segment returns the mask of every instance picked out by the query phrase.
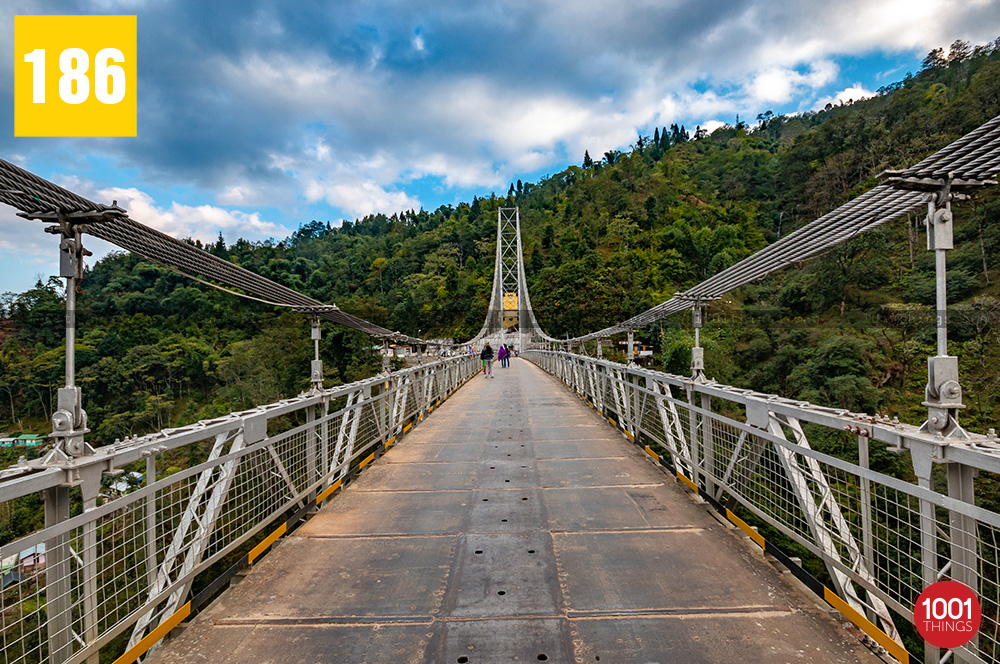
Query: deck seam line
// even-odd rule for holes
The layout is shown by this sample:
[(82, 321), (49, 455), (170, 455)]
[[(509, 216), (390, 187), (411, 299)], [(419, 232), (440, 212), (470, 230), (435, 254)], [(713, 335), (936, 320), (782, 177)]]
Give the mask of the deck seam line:
[(732, 617), (736, 616), (759, 617), (763, 614), (777, 614), (784, 615), (796, 613), (798, 609), (769, 605), (754, 605), (754, 606), (674, 608), (667, 607), (646, 609), (600, 610), (591, 611), (579, 610), (556, 613), (532, 613), (474, 616), (449, 615), (445, 616), (384, 616), (380, 617), (332, 616), (309, 618), (266, 618), (220, 619), (212, 621), (213, 625), (224, 627), (312, 627), (335, 626), (402, 625), (431, 625), (436, 622), (447, 623), (505, 621), (532, 619), (597, 620), (625, 618), (639, 618)]
[(454, 531), (442, 533), (373, 533), (339, 534), (301, 533), (294, 536), (311, 539), (398, 539), (421, 538), (447, 538), (460, 537), (464, 535), (491, 535), (536, 534), (543, 533), (554, 535), (633, 534), (668, 532), (676, 532), (680, 533), (714, 531), (715, 528), (692, 525), (690, 526), (676, 526), (633, 528), (581, 530), (516, 530), (512, 529), (484, 531)]
[(355, 485), (354, 493), (382, 493), (386, 494), (403, 493), (450, 493), (476, 491), (495, 491), (558, 490), (601, 489), (632, 488), (647, 488), (665, 486), (666, 482), (658, 483), (581, 486), (521, 487), (475, 487), (451, 489), (368, 489)]

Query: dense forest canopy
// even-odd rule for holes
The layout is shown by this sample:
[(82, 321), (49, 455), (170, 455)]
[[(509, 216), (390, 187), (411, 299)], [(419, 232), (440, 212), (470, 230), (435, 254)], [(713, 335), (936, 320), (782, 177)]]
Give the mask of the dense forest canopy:
[[(222, 236), (205, 250), (382, 326), (421, 337), (471, 338), (483, 323), (492, 279), (497, 207), (519, 206), (527, 277), (538, 321), (553, 337), (574, 336), (605, 327), (667, 299), (870, 188), (882, 170), (908, 166), (1000, 113), (1000, 41), (974, 48), (962, 41), (929, 53), (920, 72), (879, 90), (877, 97), (790, 117), (763, 111), (752, 125), (741, 121), (708, 134), (674, 125), (638, 137), (628, 151), (609, 151), (534, 183), (514, 182), (506, 192), (435, 210), (373, 215), (351, 222), (308, 221), (284, 241), (226, 243)], [(933, 354), (934, 259), (925, 248), (923, 221), (914, 217), (866, 234), (814, 260), (731, 294), (713, 305), (703, 334), (709, 376), (731, 384), (858, 410), (887, 412), (919, 422), (927, 356)], [(131, 254), (113, 253), (90, 268), (79, 291), (77, 368), (95, 445), (293, 395), (308, 385), (309, 325), (303, 317), (221, 293)], [(967, 399), (962, 422), (977, 430), (995, 425), (1000, 391), (997, 252), (1000, 248), (1000, 197), (993, 190), (956, 205), (956, 249), (948, 255), (950, 301), (960, 305), (952, 327), (952, 353), (960, 356)], [(0, 431), (46, 432), (63, 371), (63, 299), (61, 281), (52, 277), (24, 293), (0, 295)], [(356, 380), (379, 370), (371, 339), (357, 332), (327, 326), (321, 346), (328, 384)], [(686, 316), (640, 332), (655, 348), (658, 368), (688, 374), (692, 337)]]

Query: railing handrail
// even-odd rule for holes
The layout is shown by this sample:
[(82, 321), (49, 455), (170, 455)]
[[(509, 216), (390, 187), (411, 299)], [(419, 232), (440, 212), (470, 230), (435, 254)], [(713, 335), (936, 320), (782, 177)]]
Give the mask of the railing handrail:
[[(909, 660), (890, 610), (913, 623), (913, 606), (921, 589), (945, 577), (960, 581), (976, 591), (1000, 585), (1000, 514), (975, 504), (974, 483), (977, 469), (1000, 469), (1000, 451), (986, 436), (970, 436), (968, 440), (947, 439), (895, 421), (736, 388), (698, 378), (688, 378), (563, 351), (527, 350), (521, 355), (554, 374), (645, 450), (767, 550), (771, 551), (801, 579), (902, 662)], [(956, 661), (1000, 663), (1000, 600), (991, 592), (980, 593), (985, 623), (978, 638), (955, 652)], [(746, 509), (745, 515), (787, 536), (824, 564), (835, 590), (831, 590), (728, 509)], [(857, 463), (812, 449), (804, 425), (819, 426), (857, 438)], [(883, 444), (912, 461), (915, 482), (872, 470), (867, 461), (870, 441)], [(936, 490), (934, 466), (947, 466), (947, 493)], [(727, 416), (712, 410), (724, 402)], [(733, 414), (743, 412), (745, 422)]]
[[(478, 359), (462, 355), (328, 389), (316, 389), (293, 398), (98, 449), (96, 454), (48, 467), (38, 463), (16, 469), (20, 475), (0, 480), (0, 502), (40, 490), (46, 498), (46, 527), (0, 547), (0, 559), (46, 546), (47, 568), (42, 575), (37, 568), (12, 588), (16, 601), (4, 610), (0, 630), (6, 661), (28, 664), (42, 661), (76, 663), (95, 655), (125, 630), (133, 630), (125, 659), (131, 663), (151, 646), (147, 633), (160, 635), (179, 618), (196, 577), (281, 519), (280, 535), (298, 523), (478, 371)], [(97, 506), (96, 499), (103, 473), (146, 459), (146, 485)], [(158, 478), (155, 460), (162, 454), (195, 443), (200, 454), (211, 447), (207, 460)], [(71, 517), (69, 487), (74, 483), (82, 488), (84, 512)], [(269, 432), (267, 420), (293, 414), (294, 418), (279, 421), (282, 430)], [(246, 553), (240, 565), (252, 564), (256, 554)], [(232, 569), (208, 587), (227, 582)], [(195, 604), (208, 598), (205, 590), (190, 601)]]
[(141, 460), (151, 452), (159, 452), (180, 447), (234, 428), (239, 422), (263, 416), (267, 418), (276, 417), (343, 396), (361, 389), (382, 384), (391, 376), (402, 376), (450, 365), (462, 360), (463, 355), (436, 360), (388, 374), (381, 374), (347, 384), (308, 392), (250, 409), (235, 411), (223, 416), (199, 421), (191, 424), (166, 429), (98, 448), (95, 455), (75, 458), (67, 462), (51, 466), (46, 466), (43, 459), (37, 459), (0, 470), (0, 503), (19, 497), (32, 494), (65, 482), (65, 474), (85, 465), (97, 463), (110, 463), (113, 469)]

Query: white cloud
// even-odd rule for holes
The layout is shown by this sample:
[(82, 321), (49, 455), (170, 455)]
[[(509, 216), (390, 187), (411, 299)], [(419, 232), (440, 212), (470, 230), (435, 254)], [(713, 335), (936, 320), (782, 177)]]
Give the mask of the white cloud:
[(808, 91), (823, 87), (836, 79), (839, 70), (836, 64), (827, 60), (821, 60), (810, 64), (809, 70), (804, 73), (792, 69), (772, 67), (758, 73), (745, 88), (748, 103), (786, 103)]
[(718, 120), (709, 120), (699, 126), (709, 134), (722, 127), (726, 126), (726, 123)]
[(254, 197), (251, 188), (246, 185), (230, 185), (221, 191), (217, 197), (217, 201), (226, 205), (242, 206), (251, 204)]
[(127, 210), (132, 219), (179, 239), (190, 238), (213, 243), (221, 231), (230, 243), (239, 238), (254, 240), (285, 236), (289, 232), (285, 227), (261, 219), (258, 213), (249, 214), (209, 205), (190, 206), (174, 202), (167, 208), (158, 207), (151, 196), (134, 188), (106, 188), (97, 192), (97, 200), (116, 200), (119, 206)]
[(357, 217), (378, 212), (389, 214), (410, 209), (421, 209), (420, 201), (401, 191), (388, 191), (370, 179), (361, 179), (349, 182), (343, 181), (331, 183), (314, 181), (307, 184), (307, 190), (314, 195), (319, 194), (331, 205), (339, 208)]
[(785, 69), (770, 69), (761, 73), (751, 82), (749, 91), (752, 96), (764, 102), (779, 102), (784, 103), (790, 100), (795, 89), (795, 79), (799, 76), (796, 72)]
[[(50, 254), (49, 258), (57, 258), (59, 240), (55, 236), (44, 233), (45, 224), (38, 221), (30, 221), (17, 216), (12, 208), (4, 206), (0, 210), (0, 249), (25, 257), (39, 258), (43, 259)], [(0, 291), (7, 290), (4, 286), (0, 285)]]
[[(59, 237), (44, 232), (46, 223), (26, 220), (16, 216), (12, 208), (0, 205), (0, 292), (23, 292), (32, 287), (38, 277), (44, 281), (49, 275), (59, 275)], [(89, 235), (84, 237), (84, 246), (94, 254), (86, 260), (90, 266), (116, 248), (112, 245)]]
[[(296, 217), (305, 205), (332, 205), (331, 216), (420, 207), (424, 178), (439, 180), (446, 199), (453, 198), (448, 189), (505, 189), (507, 182), (577, 162), (588, 149), (593, 157), (634, 143), (637, 131), (675, 123), (711, 129), (768, 110), (791, 111), (860, 98), (882, 83), (865, 80), (849, 88), (836, 63), (843, 56), (926, 51), (959, 38), (977, 43), (995, 36), (1000, 0), (769, 0), (671, 0), (609, 4), (594, 1), (532, 0), (409, 3), (343, 0), (334, 12), (309, 3), (290, 11), (283, 3), (264, 0), (248, 13), (197, 0), (151, 3), (144, 0), (96, 0), (110, 6), (136, 6), (149, 55), (163, 62), (145, 69), (142, 96), (156, 100), (158, 113), (140, 118), (140, 140), (58, 143), (78, 152), (136, 169), (140, 176), (90, 177), (135, 187), (130, 202), (178, 233), (239, 234), (284, 235), (284, 228), (226, 206), (272, 208), (286, 219)], [(138, 195), (151, 171), (163, 182), (205, 188), (207, 205), (157, 204)], [(51, 144), (0, 139), (4, 151), (24, 153), (28, 161), (51, 162)], [(52, 13), (60, 6), (55, 0), (11, 0), (20, 13)], [(0, 33), (0, 44), (10, 46), (11, 33)], [(168, 39), (181, 28), (186, 39)]]
[[(769, 108), (780, 111), (808, 108), (808, 101), (828, 92), (840, 74), (834, 56), (865, 53), (872, 48), (912, 48), (916, 42), (939, 43), (944, 27), (924, 19), (954, 5), (957, 0), (847, 0), (837, 5), (787, 0), (746, 2), (729, 12), (708, 12), (694, 0), (621, 6), (612, 11), (599, 3), (535, 0), (512, 3), (502, 11), (474, 1), (459, 8), (430, 5), (419, 13), (394, 5), (392, 16), (346, 3), (344, 22), (367, 16), (360, 24), (377, 37), (356, 45), (356, 56), (345, 57), (335, 49), (303, 41), (289, 50), (285, 44), (249, 43), (230, 56), (221, 51), (209, 59), (219, 88), (234, 97), (236, 106), (260, 113), (261, 121), (290, 127), (282, 145), (271, 145), (267, 165), (290, 176), (284, 192), (259, 186), (266, 175), (232, 172), (215, 197), (219, 205), (274, 205), (288, 211), (303, 201), (345, 205), (342, 211), (354, 214), (369, 212), (372, 205), (411, 206), (418, 200), (407, 184), (427, 176), (441, 178), (446, 188), (498, 187), (510, 180), (578, 160), (585, 148), (595, 155), (634, 143), (637, 129), (673, 124), (716, 126), (720, 118), (752, 117)], [(541, 24), (560, 27), (541, 33), (529, 27)], [(430, 66), (414, 69), (413, 53)], [(690, 88), (699, 79), (705, 83), (699, 93)]]
[(818, 111), (823, 109), (828, 104), (835, 105), (859, 101), (867, 98), (874, 97), (876, 93), (866, 89), (860, 83), (856, 83), (851, 87), (847, 88), (831, 96), (825, 97), (816, 101), (812, 108), (813, 111)]
[[(291, 175), (300, 187), (299, 199), (311, 204), (321, 201), (340, 210), (346, 215), (358, 217), (377, 212), (390, 213), (421, 208), (419, 199), (398, 189), (394, 184), (405, 178), (401, 173), (402, 167), (394, 155), (383, 153), (368, 154), (342, 153), (336, 150), (324, 139), (318, 139), (303, 147), (300, 153), (291, 152), (271, 155), (272, 163)], [(234, 191), (231, 196), (241, 195), (243, 191)]]
[(444, 179), (446, 186), (451, 187), (469, 188), (478, 186), (491, 187), (502, 186), (503, 178), (490, 165), (487, 159), (464, 159), (458, 156), (445, 153), (432, 153), (418, 158), (414, 161), (410, 177), (414, 179), (428, 175), (432, 175)]
[[(399, 178), (397, 169), (390, 168), (381, 158), (368, 163), (339, 164), (305, 161), (292, 164), (291, 168), (302, 185), (302, 196), (309, 204), (323, 201), (329, 205), (339, 209), (346, 215), (357, 217), (379, 212), (388, 214), (422, 207), (420, 200), (396, 188), (385, 185), (384, 181), (395, 181)], [(393, 177), (377, 177), (380, 172), (391, 172)]]

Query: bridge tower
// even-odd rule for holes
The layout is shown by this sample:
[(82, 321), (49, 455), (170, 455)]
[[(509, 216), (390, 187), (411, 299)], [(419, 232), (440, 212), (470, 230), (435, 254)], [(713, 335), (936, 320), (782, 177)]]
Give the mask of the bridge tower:
[(473, 342), (490, 342), (493, 346), (502, 343), (510, 344), (519, 351), (523, 350), (534, 340), (550, 340), (539, 327), (531, 307), (525, 274), (520, 231), (519, 208), (498, 208), (497, 237), (494, 278), (489, 307), (483, 327)]

